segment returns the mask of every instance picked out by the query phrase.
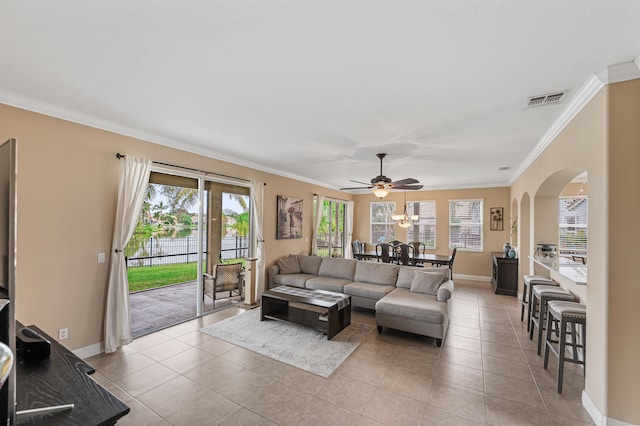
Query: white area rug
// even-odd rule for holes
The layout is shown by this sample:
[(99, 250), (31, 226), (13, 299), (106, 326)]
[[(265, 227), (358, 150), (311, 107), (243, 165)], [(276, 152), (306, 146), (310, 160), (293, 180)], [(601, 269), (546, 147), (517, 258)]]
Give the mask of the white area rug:
[(318, 331), (302, 326), (274, 320), (260, 321), (260, 307), (211, 325), (201, 329), (200, 331), (233, 344), (250, 350), (326, 378), (352, 353), (375, 327), (371, 325), (360, 323), (353, 323), (331, 340), (327, 340), (326, 335)]

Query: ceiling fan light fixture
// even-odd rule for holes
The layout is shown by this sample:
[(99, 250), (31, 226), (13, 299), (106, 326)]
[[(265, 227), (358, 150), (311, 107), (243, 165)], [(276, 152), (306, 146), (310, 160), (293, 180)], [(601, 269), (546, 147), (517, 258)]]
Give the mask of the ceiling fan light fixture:
[(373, 187), (372, 190), (373, 194), (377, 197), (381, 199), (388, 195), (389, 192), (390, 191), (383, 187)]

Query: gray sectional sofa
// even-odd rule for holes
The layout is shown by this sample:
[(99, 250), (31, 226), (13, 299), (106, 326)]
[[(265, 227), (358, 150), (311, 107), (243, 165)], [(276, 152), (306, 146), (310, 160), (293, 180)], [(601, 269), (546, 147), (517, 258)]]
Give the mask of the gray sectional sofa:
[(454, 290), (454, 285), (448, 268), (434, 268), (403, 266), (393, 264), (304, 255), (291, 255), (281, 258), (267, 269), (269, 289), (282, 285), (313, 289), (326, 290), (350, 295), (352, 306), (375, 310), (376, 321), (379, 333), (386, 327), (423, 335), (435, 338), (436, 344), (440, 346), (446, 334), (451, 306), (451, 297)]

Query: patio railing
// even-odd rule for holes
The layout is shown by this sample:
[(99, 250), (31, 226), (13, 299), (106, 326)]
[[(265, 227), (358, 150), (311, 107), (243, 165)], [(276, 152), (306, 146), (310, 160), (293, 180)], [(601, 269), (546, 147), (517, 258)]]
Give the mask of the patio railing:
[[(162, 238), (156, 237), (132, 238), (125, 248), (125, 253), (127, 260), (127, 267), (152, 266), (176, 264), (193, 262), (197, 262), (197, 245), (198, 241), (197, 236), (189, 236), (180, 238)], [(248, 237), (224, 237), (221, 241), (221, 260), (245, 258), (249, 256)], [(206, 236), (204, 243), (206, 248)], [(205, 257), (208, 252), (204, 251)]]

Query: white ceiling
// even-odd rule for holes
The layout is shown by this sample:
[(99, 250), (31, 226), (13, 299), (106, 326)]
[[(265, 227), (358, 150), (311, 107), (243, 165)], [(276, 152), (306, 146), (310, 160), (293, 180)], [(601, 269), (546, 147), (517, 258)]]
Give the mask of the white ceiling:
[[(367, 182), (380, 173), (376, 152), (387, 152), (383, 173), (395, 180), (414, 176), (428, 189), (508, 185), (544, 143), (554, 125), (593, 88), (594, 74), (606, 82), (607, 66), (634, 61), (640, 54), (640, 1), (548, 0), (539, 1), (419, 0), (252, 0), (18, 1), (0, 0), (0, 102), (6, 103), (276, 173), (336, 188), (355, 185), (349, 179)], [(569, 90), (562, 104), (527, 110), (523, 108), (529, 96)]]

